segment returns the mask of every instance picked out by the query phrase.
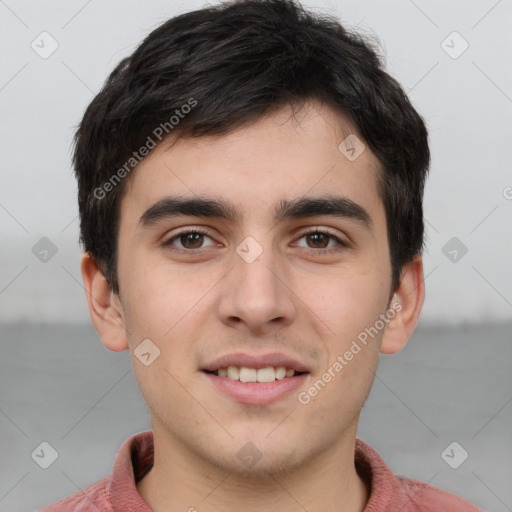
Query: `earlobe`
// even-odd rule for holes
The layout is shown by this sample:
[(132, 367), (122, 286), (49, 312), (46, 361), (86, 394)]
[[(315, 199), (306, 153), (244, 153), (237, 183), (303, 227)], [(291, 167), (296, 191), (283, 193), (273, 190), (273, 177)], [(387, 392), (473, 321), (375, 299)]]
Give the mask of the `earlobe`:
[(394, 315), (388, 314), (390, 320), (386, 326), (382, 340), (381, 349), (381, 353), (386, 354), (393, 354), (398, 352), (404, 348), (417, 324), (424, 300), (425, 294), (425, 290), (423, 272), (423, 264), (421, 255), (416, 255), (412, 261), (404, 267), (400, 284), (390, 302), (389, 308), (389, 312), (394, 311)]
[(113, 351), (121, 351), (129, 349), (126, 329), (122, 306), (117, 296), (113, 294), (112, 290), (105, 277), (90, 254), (84, 253), (81, 263), (81, 271), (86, 292), (86, 298), (88, 303), (91, 319), (105, 347)]

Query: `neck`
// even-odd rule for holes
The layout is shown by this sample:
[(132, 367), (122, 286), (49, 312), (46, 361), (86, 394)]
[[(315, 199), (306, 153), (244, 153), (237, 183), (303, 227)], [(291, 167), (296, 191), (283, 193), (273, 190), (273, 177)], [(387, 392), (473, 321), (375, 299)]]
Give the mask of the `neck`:
[(354, 466), (355, 428), (346, 432), (347, 436), (327, 451), (316, 456), (298, 469), (291, 472), (256, 477), (241, 475), (217, 467), (192, 454), (167, 432), (154, 427), (154, 464), (151, 470), (137, 485), (137, 490), (153, 512), (195, 511), (204, 512), (227, 512), (243, 510), (249, 512), (278, 509), (282, 512), (296, 511), (300, 509), (315, 512), (334, 510), (342, 512), (363, 512), (369, 497), (369, 487), (358, 474)]

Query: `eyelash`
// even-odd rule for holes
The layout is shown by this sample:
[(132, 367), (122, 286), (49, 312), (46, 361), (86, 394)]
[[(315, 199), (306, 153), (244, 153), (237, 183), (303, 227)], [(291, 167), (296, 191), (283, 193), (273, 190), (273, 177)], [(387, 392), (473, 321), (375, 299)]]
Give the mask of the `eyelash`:
[[(173, 247), (172, 243), (182, 236), (190, 234), (201, 234), (211, 238), (206, 230), (199, 228), (192, 228), (181, 231), (162, 243), (162, 246), (174, 253), (192, 255), (200, 251), (202, 249), (181, 249)], [(334, 235), (316, 228), (317, 229), (305, 232), (300, 235), (298, 239), (300, 239), (306, 236), (314, 234), (322, 234), (337, 242), (340, 245), (326, 249), (312, 249), (313, 252), (322, 255), (336, 253), (349, 247), (347, 243)]]

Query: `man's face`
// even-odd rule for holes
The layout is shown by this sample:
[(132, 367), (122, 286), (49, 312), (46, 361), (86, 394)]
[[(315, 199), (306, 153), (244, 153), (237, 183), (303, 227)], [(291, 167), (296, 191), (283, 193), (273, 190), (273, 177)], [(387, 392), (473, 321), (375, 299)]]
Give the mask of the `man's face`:
[[(123, 316), (132, 353), (143, 340), (151, 339), (149, 361), (159, 348), (161, 354), (148, 366), (133, 356), (135, 375), (150, 409), (155, 433), (201, 460), (234, 472), (278, 471), (291, 468), (320, 453), (336, 449), (339, 443), (355, 435), (360, 411), (370, 391), (378, 361), (382, 328), (374, 335), (376, 323), (389, 308), (391, 273), (384, 206), (377, 193), (376, 158), (368, 148), (353, 162), (337, 147), (352, 132), (345, 120), (324, 105), (314, 103), (294, 118), (288, 108), (225, 136), (179, 140), (174, 146), (160, 144), (139, 166), (123, 195), (118, 246), (118, 273)], [(231, 204), (238, 218), (230, 219), (215, 216), (175, 215), (142, 215), (157, 202), (170, 197), (186, 200), (207, 199)], [(284, 202), (324, 198), (338, 196), (358, 205), (343, 214), (275, 215)], [(227, 366), (241, 367), (244, 381), (258, 375), (258, 367), (298, 369), (302, 374), (266, 383), (238, 382), (222, 375)], [(242, 455), (263, 456), (255, 465), (245, 464)], [(372, 326), (374, 330), (364, 345), (357, 336)], [(262, 380), (274, 378), (271, 369), (259, 373)], [(187, 229), (191, 234), (178, 236)]]

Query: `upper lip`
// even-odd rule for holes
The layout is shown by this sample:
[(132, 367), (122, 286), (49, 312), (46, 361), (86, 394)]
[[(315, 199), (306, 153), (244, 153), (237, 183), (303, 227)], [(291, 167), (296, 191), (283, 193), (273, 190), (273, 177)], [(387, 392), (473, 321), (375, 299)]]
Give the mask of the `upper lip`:
[(227, 354), (218, 358), (202, 367), (202, 370), (215, 371), (221, 368), (227, 368), (230, 366), (254, 368), (257, 369), (269, 367), (284, 367), (287, 369), (292, 369), (298, 372), (309, 372), (309, 368), (293, 357), (278, 353), (272, 353), (256, 356), (243, 353), (236, 353), (234, 354)]

